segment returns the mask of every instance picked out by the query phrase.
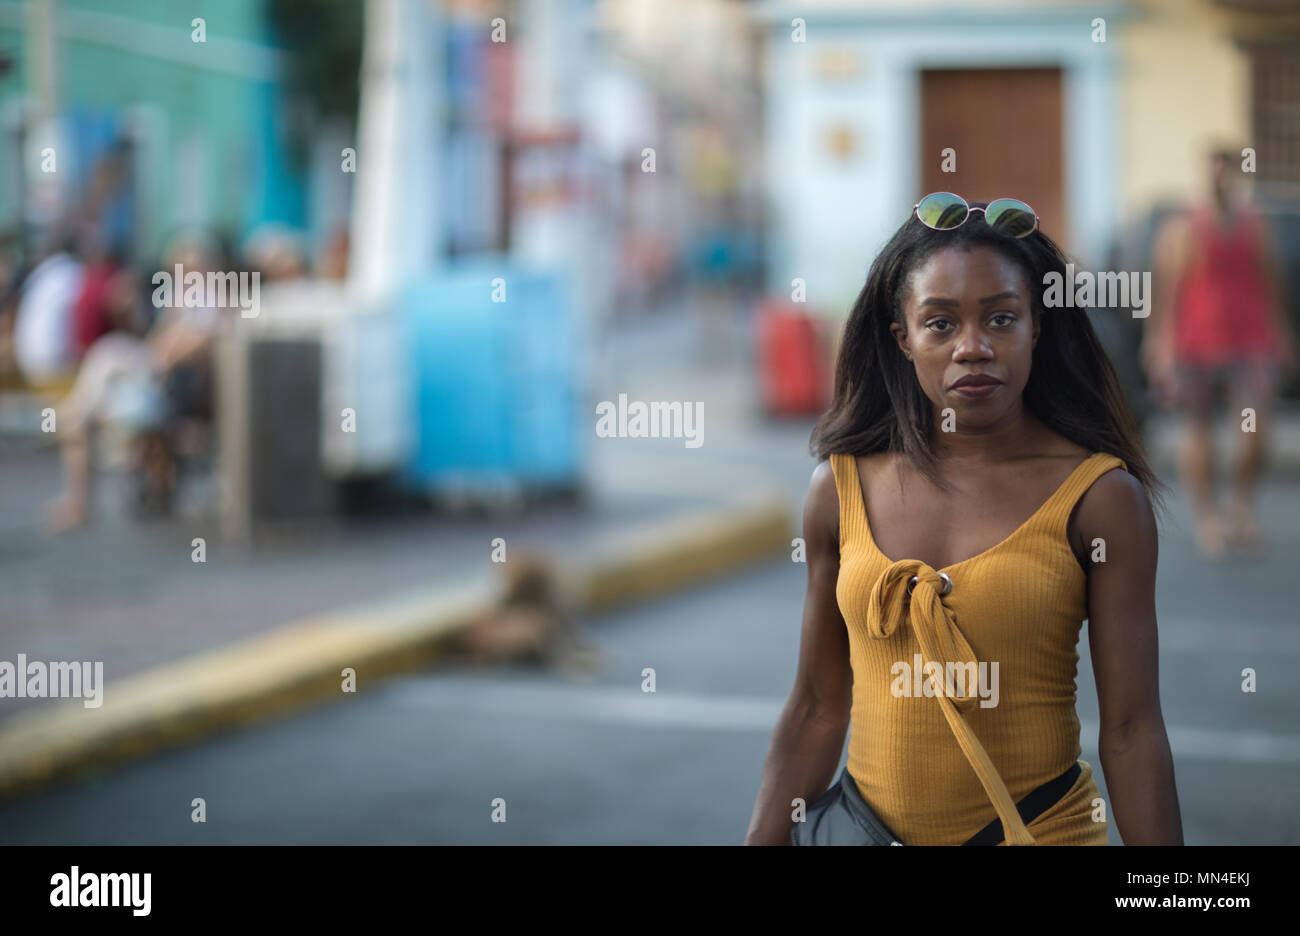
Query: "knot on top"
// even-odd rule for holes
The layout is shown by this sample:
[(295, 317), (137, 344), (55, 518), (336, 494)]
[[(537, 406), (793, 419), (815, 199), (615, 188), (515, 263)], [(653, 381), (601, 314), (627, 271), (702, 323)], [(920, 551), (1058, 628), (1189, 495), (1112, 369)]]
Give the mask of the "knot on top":
[[(1003, 827), (1008, 845), (1035, 844), (997, 768), (961, 713), (970, 709), (978, 696), (978, 666), (973, 649), (959, 629), (953, 611), (942, 599), (952, 591), (950, 579), (918, 559), (891, 562), (875, 583), (870, 596), (867, 630), (869, 637), (882, 640), (894, 634), (906, 618), (910, 622), (922, 652), (936, 700), (956, 740), (994, 806)], [(964, 678), (955, 678), (959, 667)], [(936, 664), (943, 672), (934, 673)]]
[[(951, 579), (918, 559), (906, 559), (891, 563), (874, 584), (870, 597), (867, 631), (872, 638), (884, 639), (893, 635), (905, 620), (910, 621), (926, 663), (935, 663), (942, 670), (933, 681), (936, 691), (945, 694), (961, 708), (967, 708), (978, 696), (977, 680), (978, 666), (974, 651), (958, 627), (955, 614), (942, 598), (952, 591)], [(962, 666), (964, 678), (956, 680), (944, 677)]]

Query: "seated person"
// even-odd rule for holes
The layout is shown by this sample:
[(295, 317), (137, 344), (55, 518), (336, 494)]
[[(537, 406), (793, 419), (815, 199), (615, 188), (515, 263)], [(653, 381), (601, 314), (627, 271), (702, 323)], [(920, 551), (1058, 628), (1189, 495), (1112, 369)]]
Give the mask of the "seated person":
[[(117, 321), (127, 326), (100, 337), (87, 351), (73, 388), (56, 410), (56, 431), (60, 440), (65, 492), (47, 507), (44, 527), (54, 534), (79, 527), (88, 521), (92, 474), (94, 430), (105, 429), (128, 449), (134, 466), (144, 470), (150, 487), (165, 504), (176, 481), (170, 439), (177, 417), (201, 417), (210, 411), (208, 385), (218, 317), (216, 308), (184, 306), (181, 291), (175, 291), (173, 305), (161, 309), (149, 332), (142, 337), (129, 321), (138, 301), (139, 285), (129, 271), (121, 272), (111, 288), (110, 306)], [(208, 270), (209, 254), (202, 243), (184, 242), (172, 250), (163, 269)]]

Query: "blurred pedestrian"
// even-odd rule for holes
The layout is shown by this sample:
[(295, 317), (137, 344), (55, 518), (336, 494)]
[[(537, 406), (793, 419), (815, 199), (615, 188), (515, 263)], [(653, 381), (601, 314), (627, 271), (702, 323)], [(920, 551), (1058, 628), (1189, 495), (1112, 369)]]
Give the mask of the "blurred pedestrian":
[(83, 266), (75, 251), (72, 235), (60, 235), (22, 282), (13, 335), (13, 351), (20, 371), (27, 385), (38, 386), (56, 382), (74, 372), (77, 364), (73, 327), (73, 308), (82, 287)]
[[(57, 431), (61, 446), (64, 492), (45, 508), (45, 529), (53, 534), (68, 531), (88, 522), (93, 477), (95, 431), (108, 428), (127, 449), (132, 466), (141, 472), (148, 502), (167, 506), (176, 480), (175, 439), (179, 427), (189, 420), (210, 417), (211, 361), (220, 311), (207, 303), (187, 304), (182, 287), (174, 289), (172, 303), (161, 309), (145, 335), (134, 313), (139, 293), (129, 272), (123, 271), (110, 282), (110, 315), (125, 326), (102, 336), (88, 349), (72, 389), (57, 408)], [(205, 274), (215, 266), (213, 245), (198, 235), (186, 234), (173, 241), (162, 271), (169, 275), (178, 265), (187, 273)]]
[(251, 268), (259, 272), (261, 283), (266, 285), (300, 279), (309, 275), (308, 255), (304, 240), (300, 233), (282, 224), (270, 222), (259, 227), (249, 235), (244, 245), (244, 256)]
[(21, 294), (21, 285), (24, 275), (15, 250), (16, 236), (0, 231), (0, 386), (21, 386), (22, 381), (14, 353), (13, 340), (14, 324)]
[(318, 254), (314, 272), (318, 278), (337, 281), (346, 280), (349, 248), (349, 233), (346, 223), (340, 223), (333, 228), (329, 235), (324, 241)]
[(88, 253), (80, 288), (72, 310), (73, 351), (78, 362), (82, 360), (90, 347), (102, 336), (118, 329), (113, 319), (111, 304), (111, 293), (115, 279), (124, 267), (125, 253), (120, 247), (105, 250), (97, 247)]
[[(1285, 311), (1272, 238), (1264, 218), (1238, 194), (1236, 154), (1220, 148), (1209, 156), (1207, 198), (1167, 219), (1157, 234), (1154, 261), (1156, 303), (1143, 338), (1142, 357), (1157, 404), (1181, 409), (1186, 419), (1179, 454), (1180, 475), (1191, 497), (1196, 541), (1202, 555), (1215, 560), (1232, 548), (1256, 552), (1265, 542), (1255, 514), (1256, 490), (1266, 455), (1273, 405), (1281, 375), (1296, 373), (1296, 341)], [(1213, 416), (1225, 389), (1235, 420), (1246, 418), (1243, 409), (1254, 410), (1253, 427), (1242, 430), (1233, 471), (1230, 513), (1225, 517), (1216, 506)]]

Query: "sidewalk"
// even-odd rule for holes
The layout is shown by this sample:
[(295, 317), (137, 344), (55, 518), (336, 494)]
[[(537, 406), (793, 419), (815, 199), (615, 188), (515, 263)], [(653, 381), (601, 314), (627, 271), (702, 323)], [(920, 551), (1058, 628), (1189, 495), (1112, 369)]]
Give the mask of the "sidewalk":
[[(578, 504), (538, 504), (521, 513), (482, 517), (427, 512), (341, 522), (244, 553), (224, 547), (212, 517), (175, 518), (160, 524), (143, 524), (125, 515), (119, 478), (107, 477), (99, 484), (97, 522), (84, 532), (49, 540), (36, 527), (40, 506), (58, 491), (57, 451), (11, 437), (0, 446), (0, 594), (0, 659), (23, 652), (32, 660), (102, 660), (108, 682), (272, 631), (288, 622), (461, 585), (492, 573), (492, 540), (503, 538), (509, 551), (536, 550), (577, 563), (602, 555), (646, 528), (767, 492), (783, 493), (796, 519), (813, 465), (806, 448), (811, 422), (767, 423), (755, 410), (750, 379), (741, 367), (722, 367), (705, 374), (693, 373), (694, 363), (678, 354), (679, 371), (633, 367), (631, 345), (604, 358), (610, 369), (596, 384), (641, 399), (705, 399), (705, 445), (692, 449), (673, 439), (588, 439), (588, 495)], [(0, 722), (41, 701), (0, 698)], [(193, 538), (206, 539), (206, 563), (192, 562)]]

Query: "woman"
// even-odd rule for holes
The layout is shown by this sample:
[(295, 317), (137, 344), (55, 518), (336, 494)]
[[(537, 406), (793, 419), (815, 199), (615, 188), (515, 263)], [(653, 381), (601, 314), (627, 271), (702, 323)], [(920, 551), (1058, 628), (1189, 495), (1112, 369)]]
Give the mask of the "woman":
[[(1152, 503), (1162, 501), (1114, 373), (1082, 309), (1044, 306), (1046, 275), (1066, 276), (1066, 260), (1027, 205), (1008, 199), (970, 206), (956, 194), (937, 193), (923, 200), (877, 258), (851, 311), (837, 363), (834, 401), (813, 432), (811, 449), (818, 458), (803, 515), (809, 579), (797, 675), (766, 760), (746, 843), (789, 844), (794, 834), (841, 842), (856, 807), (867, 808), (901, 844), (1106, 844), (1110, 815), (1126, 844), (1182, 843), (1172, 760), (1159, 705), (1155, 603), (1157, 532)], [(1111, 800), (1103, 801), (1081, 752), (1075, 696), (1078, 633), (1086, 616), (1100, 707), (1099, 753)], [(810, 836), (796, 818), (829, 823), (835, 834)], [(850, 725), (848, 766), (827, 795), (843, 746)]]

